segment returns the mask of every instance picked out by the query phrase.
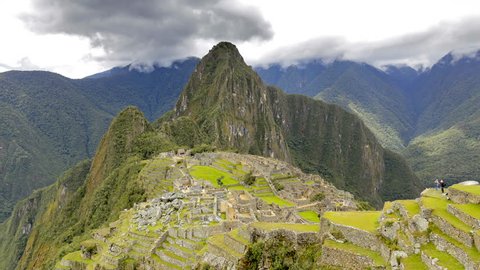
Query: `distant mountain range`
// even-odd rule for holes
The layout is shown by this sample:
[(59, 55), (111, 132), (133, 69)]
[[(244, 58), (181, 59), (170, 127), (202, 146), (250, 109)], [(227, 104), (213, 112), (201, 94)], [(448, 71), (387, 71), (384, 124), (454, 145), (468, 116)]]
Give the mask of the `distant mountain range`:
[(148, 119), (153, 120), (172, 108), (174, 103), (198, 62), (196, 58), (175, 62), (169, 67), (157, 67), (148, 74), (137, 71), (129, 66), (118, 68), (80, 80), (73, 80), (50, 72), (30, 71), (13, 71), (0, 73), (0, 222), (10, 215), (14, 202), (28, 195), (35, 189), (51, 184), (66, 169), (82, 159), (91, 158), (101, 138), (114, 116), (127, 105), (134, 105), (142, 109)]
[(433, 178), (445, 178), (452, 182), (467, 180), (480, 180), (480, 93), (480, 52), (475, 55), (457, 59), (451, 54), (447, 54), (429, 69), (420, 72), (406, 66), (388, 66), (381, 70), (367, 64), (348, 61), (336, 61), (327, 64), (320, 61), (314, 61), (298, 66), (282, 67), (275, 65), (265, 68), (258, 68), (257, 71), (268, 84), (275, 85), (290, 93), (304, 94), (318, 99), (337, 104), (358, 115), (374, 133), (384, 146), (404, 155), (420, 178), (427, 184), (431, 184)]
[[(279, 87), (288, 93), (301, 94), (337, 104), (358, 115), (384, 146), (405, 156), (416, 173), (428, 185), (433, 177), (444, 177), (451, 181), (470, 180), (480, 180), (479, 156), (480, 150), (479, 83), (480, 63), (477, 56), (455, 60), (450, 53), (431, 68), (420, 72), (406, 66), (389, 66), (381, 70), (367, 64), (348, 61), (335, 61), (328, 64), (318, 60), (284, 68), (278, 65), (254, 69), (265, 83)], [(119, 67), (78, 80), (73, 80), (48, 72), (11, 71), (0, 74), (0, 193), (0, 222), (9, 215), (15, 201), (28, 195), (33, 190), (52, 183), (60, 173), (80, 160), (92, 157), (102, 135), (115, 115), (126, 106), (133, 105), (140, 108), (148, 120), (153, 121), (172, 108), (200, 59), (190, 58), (165, 67), (154, 66), (151, 72), (140, 72), (132, 66)], [(260, 148), (251, 151), (261, 152)]]
[[(305, 171), (318, 173), (326, 180), (343, 189), (350, 190), (360, 199), (367, 200), (377, 207), (385, 200), (413, 197), (421, 191), (417, 178), (400, 155), (383, 148), (373, 134), (357, 116), (335, 105), (300, 95), (288, 95), (277, 88), (265, 85), (253, 69), (246, 65), (236, 47), (230, 43), (222, 42), (215, 46), (196, 66), (172, 110), (151, 124), (138, 108), (130, 106), (120, 112), (113, 120), (101, 141), (92, 161), (80, 162), (65, 173), (56, 183), (35, 192), (23, 201), (19, 202), (10, 218), (0, 225), (0, 268), (11, 269), (48, 269), (61, 268), (59, 261), (64, 256), (80, 249), (92, 235), (101, 236), (105, 230), (96, 230), (110, 224), (126, 213), (124, 209), (135, 207), (136, 203), (143, 202), (157, 190), (172, 191), (174, 183), (167, 178), (189, 179), (186, 175), (175, 169), (157, 154), (187, 148), (194, 152), (210, 152), (215, 149), (272, 157), (298, 166)], [(177, 155), (172, 161), (186, 170), (191, 170), (186, 160)], [(119, 247), (127, 234), (136, 229), (128, 225), (123, 228), (127, 231), (119, 240)], [(103, 241), (100, 248), (110, 249), (118, 243)], [(275, 165), (268, 177), (274, 177), (281, 168)], [(328, 202), (340, 207), (346, 200)], [(206, 200), (195, 195), (195, 201)], [(134, 244), (146, 238), (136, 238)], [(147, 254), (139, 254), (138, 261)], [(311, 207), (313, 203), (307, 201), (306, 206)], [(113, 231), (107, 227), (107, 235)], [(152, 170), (142, 170), (148, 166)]]

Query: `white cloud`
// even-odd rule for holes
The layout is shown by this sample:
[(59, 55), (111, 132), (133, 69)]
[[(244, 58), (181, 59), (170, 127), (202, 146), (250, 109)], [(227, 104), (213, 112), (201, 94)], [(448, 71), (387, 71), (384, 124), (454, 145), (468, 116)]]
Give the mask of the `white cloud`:
[[(244, 57), (251, 64), (262, 64), (281, 61), (293, 62), (307, 58), (336, 57), (369, 62), (378, 65), (389, 63), (430, 64), (447, 52), (452, 50), (466, 53), (480, 48), (479, 37), (480, 2), (469, 0), (436, 0), (415, 1), (353, 0), (323, 1), (297, 0), (282, 1), (274, 0), (161, 0), (166, 6), (158, 8), (159, 0), (101, 0), (64, 1), (56, 0), (18, 0), (14, 1), (0, 1), (0, 34), (2, 38), (0, 45), (0, 71), (12, 68), (22, 68), (18, 61), (28, 59), (35, 65), (26, 68), (41, 68), (77, 78), (88, 75), (113, 66), (137, 62), (168, 64), (171, 60), (188, 56), (203, 56), (218, 40), (227, 39), (236, 43)], [(36, 23), (28, 28), (19, 18), (20, 14), (29, 14), (28, 21)], [(195, 14), (204, 14), (200, 19)], [(175, 13), (168, 13), (170, 7)], [(48, 4), (54, 3), (56, 8)]]

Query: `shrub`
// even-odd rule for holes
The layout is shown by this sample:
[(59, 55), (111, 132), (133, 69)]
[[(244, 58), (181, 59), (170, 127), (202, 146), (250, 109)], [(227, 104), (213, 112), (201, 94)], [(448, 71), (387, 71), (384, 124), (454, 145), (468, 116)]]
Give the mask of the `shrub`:
[(325, 194), (322, 192), (320, 192), (316, 194), (311, 198), (311, 202), (321, 201), (325, 198)]
[(251, 171), (249, 172), (248, 173), (244, 175), (243, 179), (243, 183), (249, 186), (255, 183), (256, 179), (256, 178)]
[(276, 182), (273, 184), (276, 190), (277, 189), (279, 191), (283, 190), (284, 188), (285, 187), (281, 184)]

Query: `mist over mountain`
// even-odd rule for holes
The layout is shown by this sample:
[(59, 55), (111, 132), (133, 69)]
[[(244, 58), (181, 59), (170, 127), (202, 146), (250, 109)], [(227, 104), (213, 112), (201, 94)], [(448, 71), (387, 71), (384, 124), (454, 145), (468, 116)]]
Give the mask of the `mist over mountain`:
[[(315, 188), (328, 188), (332, 191), (322, 197), (343, 196), (342, 202), (349, 204), (346, 197), (353, 197), (344, 192), (329, 194), (335, 191), (328, 182), (354, 193), (357, 197), (378, 206), (385, 200), (412, 197), (420, 191), (418, 180), (401, 156), (383, 148), (372, 133), (358, 117), (336, 105), (329, 104), (300, 95), (288, 95), (279, 89), (265, 85), (253, 69), (245, 64), (235, 45), (223, 41), (217, 45), (199, 62), (180, 95), (173, 111), (168, 112), (151, 124), (141, 111), (134, 107), (127, 107), (114, 118), (98, 147), (93, 160), (80, 162), (68, 171), (54, 184), (35, 192), (25, 200), (18, 203), (12, 216), (0, 226), (0, 242), (1, 266), (13, 269), (52, 269), (63, 265), (63, 257), (76, 252), (86, 245), (85, 240), (101, 231), (97, 229), (110, 224), (117, 224), (110, 234), (121, 228), (116, 220), (125, 217), (126, 209), (132, 209), (161, 191), (170, 191), (174, 189), (174, 181), (185, 179), (184, 170), (191, 175), (195, 168), (180, 159), (181, 153), (171, 160), (167, 158), (172, 152), (159, 156), (158, 154), (184, 147), (194, 152), (208, 152), (216, 149), (276, 158), (298, 166), (304, 171), (321, 175), (322, 183), (313, 182), (313, 187), (308, 187), (307, 191)], [(279, 160), (274, 167), (267, 164), (265, 159), (257, 158), (251, 166), (270, 166), (272, 171), (268, 177), (275, 177), (279, 169), (287, 165)], [(280, 187), (267, 185), (272, 197), (280, 198)], [(250, 174), (241, 170), (242, 162), (227, 170)], [(303, 182), (290, 179), (293, 183), (292, 192)], [(129, 231), (117, 240), (124, 241), (133, 228), (127, 225)], [(231, 187), (225, 184), (226, 188), (242, 188), (243, 184), (237, 183)], [(283, 210), (268, 203), (280, 214)], [(107, 259), (99, 258), (102, 264), (109, 264)], [(286, 180), (295, 176), (289, 172)], [(151, 256), (147, 252), (138, 256)], [(220, 177), (215, 182), (224, 183)], [(308, 191), (312, 198), (316, 194)], [(337, 202), (326, 200), (327, 204)], [(144, 260), (144, 265), (152, 263)], [(295, 196), (288, 194), (294, 201)], [(308, 200), (302, 203), (312, 204)], [(200, 177), (206, 178), (209, 174)]]
[[(260, 68), (259, 72), (267, 83), (275, 85), (290, 93), (300, 93), (339, 105), (358, 115), (374, 133), (384, 146), (404, 155), (419, 176), (428, 184), (434, 177), (443, 177), (455, 182), (466, 180), (479, 180), (477, 164), (480, 160), (478, 154), (478, 122), (480, 85), (478, 80), (480, 71), (479, 53), (468, 56), (459, 56), (449, 53), (430, 68), (423, 70), (416, 70), (407, 66), (387, 66), (382, 70), (366, 64), (344, 61), (337, 61), (317, 67), (310, 72), (308, 64), (283, 68), (275, 65), (268, 68)], [(288, 78), (288, 83), (284, 82), (283, 78)], [(320, 62), (314, 61), (315, 66)]]

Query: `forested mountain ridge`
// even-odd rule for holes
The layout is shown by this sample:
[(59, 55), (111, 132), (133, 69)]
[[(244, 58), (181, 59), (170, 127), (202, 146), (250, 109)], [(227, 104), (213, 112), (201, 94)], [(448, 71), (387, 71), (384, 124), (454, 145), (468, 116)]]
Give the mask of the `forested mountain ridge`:
[(147, 118), (151, 120), (170, 110), (199, 59), (190, 58), (182, 61), (176, 61), (169, 67), (156, 67), (150, 73), (140, 72), (127, 67), (118, 68), (106, 75), (74, 80), (50, 72), (36, 71), (13, 71), (0, 73), (0, 219), (0, 223), (8, 216), (17, 200), (28, 195), (35, 189), (43, 187), (53, 182), (64, 170), (83, 159), (92, 157), (102, 135), (115, 115), (126, 106), (135, 105), (145, 111)]
[(331, 103), (338, 104), (361, 117), (362, 119), (384, 146), (405, 156), (414, 170), (425, 183), (430, 183), (433, 178), (441, 177), (453, 182), (465, 180), (479, 180), (478, 164), (480, 160), (479, 151), (479, 121), (480, 109), (479, 105), (480, 85), (479, 79), (480, 69), (479, 52), (473, 55), (460, 57), (450, 53), (446, 55), (430, 68), (418, 71), (408, 66), (386, 66), (383, 71), (367, 64), (338, 60), (331, 63), (324, 63), (320, 61), (283, 68), (277, 65), (259, 70), (266, 82), (280, 87), (291, 93), (299, 93), (315, 97)]
[(192, 130), (198, 130), (200, 141), (223, 148), (233, 148), (241, 152), (272, 157), (291, 162), (308, 172), (320, 174), (340, 188), (351, 192), (355, 195), (376, 205), (385, 200), (393, 199), (399, 196), (409, 197), (419, 191), (418, 180), (400, 156), (389, 151), (385, 151), (362, 121), (339, 107), (298, 95), (287, 95), (278, 89), (266, 86), (252, 68), (246, 65), (235, 46), (229, 43), (219, 43), (202, 59), (179, 98), (174, 112), (170, 116), (170, 123), (163, 124), (169, 128), (172, 123), (188, 122)]
[[(170, 177), (184, 181), (185, 177), (181, 172), (189, 167), (176, 157), (169, 161), (167, 151), (177, 150), (181, 147), (191, 148), (192, 153), (221, 149), (277, 157), (297, 165), (305, 171), (318, 173), (336, 185), (349, 190), (376, 205), (387, 199), (411, 197), (419, 192), (418, 180), (400, 156), (383, 148), (359, 118), (336, 105), (332, 105), (300, 95), (287, 95), (278, 89), (264, 85), (256, 73), (246, 65), (235, 46), (229, 43), (220, 43), (213, 48), (198, 65), (180, 96), (175, 109), (151, 124), (137, 108), (128, 107), (115, 117), (100, 143), (92, 162), (81, 162), (65, 174), (57, 183), (38, 191), (17, 205), (13, 214), (6, 222), (0, 225), (0, 265), (10, 269), (51, 269), (58, 266), (61, 259), (66, 257), (76, 261), (85, 259), (66, 255), (76, 256), (93, 235), (105, 233), (97, 230), (103, 226), (121, 226), (114, 221), (125, 218), (124, 213), (156, 192), (169, 191), (173, 188)], [(321, 183), (303, 181), (308, 191)], [(291, 165), (273, 165), (271, 177), (280, 169)], [(289, 174), (278, 178), (294, 182), (295, 175)], [(340, 192), (339, 202), (345, 203), (347, 194)], [(241, 170), (234, 163), (230, 171)], [(258, 166), (271, 166), (263, 160)], [(108, 249), (104, 242), (97, 248)], [(315, 193), (307, 192), (309, 196), (314, 197)], [(334, 200), (325, 202), (336, 205)], [(117, 241), (126, 240), (124, 235)], [(316, 198), (323, 201), (323, 195)], [(300, 199), (290, 196), (292, 200)]]

